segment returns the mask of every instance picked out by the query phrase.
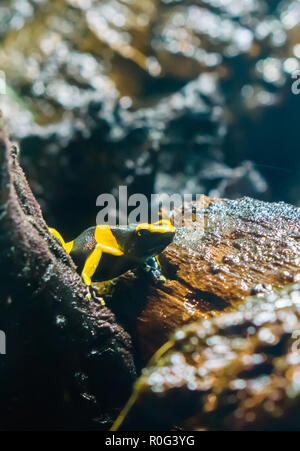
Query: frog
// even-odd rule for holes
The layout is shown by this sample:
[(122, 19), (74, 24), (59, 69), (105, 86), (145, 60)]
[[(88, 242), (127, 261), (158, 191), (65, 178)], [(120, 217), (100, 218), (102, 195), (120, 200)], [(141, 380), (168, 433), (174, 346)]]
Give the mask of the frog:
[(83, 281), (87, 286), (91, 287), (93, 282), (101, 282), (110, 280), (115, 278), (146, 263), (150, 259), (156, 260), (156, 267), (159, 266), (158, 256), (173, 240), (176, 230), (170, 220), (162, 219), (154, 223), (143, 223), (123, 226), (99, 225), (93, 226), (85, 230), (76, 238), (72, 241), (66, 243), (60, 233), (55, 228), (49, 228), (50, 232), (56, 237), (65, 250), (72, 258)]

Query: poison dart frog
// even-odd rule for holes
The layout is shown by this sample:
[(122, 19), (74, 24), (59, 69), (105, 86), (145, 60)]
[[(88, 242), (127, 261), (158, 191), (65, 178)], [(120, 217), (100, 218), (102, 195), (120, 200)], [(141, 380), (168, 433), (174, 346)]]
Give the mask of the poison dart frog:
[(175, 232), (175, 227), (167, 220), (161, 220), (152, 224), (142, 223), (136, 226), (118, 226), (114, 227), (106, 225), (98, 225), (87, 229), (71, 242), (65, 243), (62, 237), (57, 230), (50, 228), (51, 233), (58, 239), (66, 251), (73, 259), (86, 285), (91, 286), (93, 277), (98, 282), (109, 280), (137, 267), (142, 264), (150, 257), (155, 257), (159, 254), (172, 242)]

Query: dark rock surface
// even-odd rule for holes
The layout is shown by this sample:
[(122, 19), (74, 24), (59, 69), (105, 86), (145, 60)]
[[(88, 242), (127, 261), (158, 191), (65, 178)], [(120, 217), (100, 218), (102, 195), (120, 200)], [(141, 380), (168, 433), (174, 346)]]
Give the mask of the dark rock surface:
[(94, 300), (87, 300), (87, 289), (76, 271), (74, 263), (50, 233), (18, 161), (17, 148), (10, 143), (2, 129), (0, 139), (0, 195), (1, 201), (0, 224), (0, 275), (1, 285), (0, 300), (1, 310), (0, 329), (5, 331), (7, 339), (7, 354), (1, 357), (0, 386), (1, 396), (0, 429), (107, 429), (112, 417), (128, 397), (135, 374), (130, 336), (118, 325), (113, 314)]

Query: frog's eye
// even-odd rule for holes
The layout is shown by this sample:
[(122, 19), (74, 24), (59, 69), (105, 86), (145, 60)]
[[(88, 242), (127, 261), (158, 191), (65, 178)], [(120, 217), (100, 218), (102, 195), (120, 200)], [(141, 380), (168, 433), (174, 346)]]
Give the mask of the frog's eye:
[(143, 237), (148, 236), (149, 232), (149, 231), (145, 229), (141, 229), (137, 231), (137, 236), (139, 237)]

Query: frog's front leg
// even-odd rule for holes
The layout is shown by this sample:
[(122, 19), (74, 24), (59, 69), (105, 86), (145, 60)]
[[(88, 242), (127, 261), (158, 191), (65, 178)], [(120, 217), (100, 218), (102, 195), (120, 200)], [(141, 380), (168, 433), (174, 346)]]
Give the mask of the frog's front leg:
[(149, 257), (145, 262), (144, 268), (146, 271), (147, 272), (151, 272), (151, 273), (155, 278), (156, 279), (162, 281), (166, 281), (166, 279), (163, 275), (161, 271), (161, 266), (158, 258), (157, 256), (155, 257)]
[(145, 261), (145, 268), (147, 271), (154, 270), (152, 271), (159, 270), (160, 270), (160, 264), (158, 258), (159, 257), (148, 257)]

